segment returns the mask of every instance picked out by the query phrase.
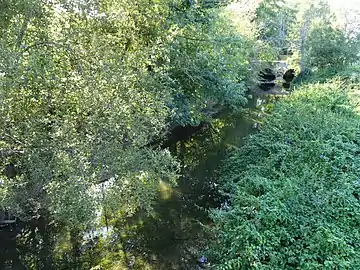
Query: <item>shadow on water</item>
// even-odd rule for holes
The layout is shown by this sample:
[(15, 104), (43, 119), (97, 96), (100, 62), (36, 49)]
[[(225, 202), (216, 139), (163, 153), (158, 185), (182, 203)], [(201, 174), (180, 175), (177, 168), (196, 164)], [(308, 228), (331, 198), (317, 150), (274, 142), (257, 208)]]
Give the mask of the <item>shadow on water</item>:
[[(207, 243), (207, 236), (203, 229), (203, 224), (211, 224), (206, 209), (220, 207), (223, 200), (216, 187), (218, 183), (217, 172), (222, 161), (232, 148), (237, 148), (242, 145), (245, 137), (257, 131), (259, 127), (258, 121), (266, 109), (267, 104), (271, 104), (277, 98), (272, 96), (263, 96), (250, 99), (247, 108), (235, 113), (224, 112), (209, 125), (198, 133), (184, 141), (180, 141), (170, 147), (173, 153), (182, 161), (182, 176), (178, 182), (178, 186), (174, 188), (166, 186), (160, 187), (160, 197), (155, 206), (155, 215), (147, 216), (143, 213), (138, 213), (130, 218), (116, 221), (115, 230), (121, 236), (121, 240), (125, 245), (125, 251), (133, 255), (132, 260), (139, 258), (147, 261), (148, 268), (141, 267), (137, 269), (195, 269), (201, 254)], [(136, 269), (136, 262), (134, 262), (132, 269)]]
[[(144, 270), (199, 269), (199, 259), (202, 255), (201, 251), (206, 249), (209, 237), (206, 233), (203, 225), (212, 225), (207, 213), (207, 209), (220, 207), (224, 200), (216, 187), (218, 185), (217, 172), (222, 162), (231, 149), (240, 147), (247, 135), (256, 132), (260, 125), (259, 120), (266, 109), (278, 98), (271, 96), (251, 97), (247, 107), (235, 113), (225, 111), (209, 124), (204, 125), (200, 128), (191, 128), (198, 133), (189, 136), (190, 131), (186, 131), (186, 137), (179, 133), (177, 138), (184, 138), (168, 146), (173, 154), (177, 156), (182, 165), (181, 177), (176, 187), (171, 187), (164, 183), (159, 184), (159, 198), (154, 207), (154, 213), (150, 216), (143, 212), (139, 212), (129, 218), (121, 216), (111, 220), (111, 238), (109, 247), (105, 242), (94, 241), (98, 244), (89, 244), (88, 256), (83, 254), (82, 259), (97, 262), (106, 260), (101, 269), (140, 269)], [(35, 241), (30, 248), (27, 243), (23, 246), (16, 246), (16, 238), (20, 232), (13, 231), (10, 227), (0, 227), (0, 237), (3, 241), (0, 256), (0, 268), (7, 269), (25, 269), (18, 260), (21, 256), (18, 251), (26, 246), (25, 252), (31, 253), (30, 249), (36, 245)], [(111, 253), (110, 258), (103, 258), (100, 251), (106, 249)], [(84, 264), (78, 268), (78, 261), (70, 262), (70, 266), (72, 262), (77, 269), (90, 269)], [(119, 265), (119, 268), (107, 268), (106, 263)], [(55, 269), (69, 269), (71, 268), (59, 266)], [(5, 263), (11, 261), (11, 266), (7, 267)], [(79, 249), (74, 256), (78, 257)], [(15, 227), (20, 230), (20, 226)]]

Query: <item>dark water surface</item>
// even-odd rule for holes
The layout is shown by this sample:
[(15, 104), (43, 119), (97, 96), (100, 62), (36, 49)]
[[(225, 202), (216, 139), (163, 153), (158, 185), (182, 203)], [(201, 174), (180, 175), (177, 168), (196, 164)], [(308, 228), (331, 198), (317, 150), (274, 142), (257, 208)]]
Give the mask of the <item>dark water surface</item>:
[[(217, 119), (187, 140), (178, 142), (169, 149), (182, 161), (182, 174), (177, 187), (172, 188), (164, 186), (160, 198), (155, 207), (156, 216), (146, 217), (140, 213), (131, 218), (130, 224), (142, 224), (125, 240), (132, 243), (131, 252), (135, 258), (142, 257), (148, 264), (146, 269), (198, 269), (199, 259), (210, 237), (205, 232), (203, 225), (211, 224), (206, 209), (220, 207), (225, 201), (217, 191), (218, 181), (218, 170), (231, 149), (240, 147), (243, 143), (245, 137), (257, 131), (259, 126), (258, 120), (266, 109), (267, 104), (271, 104), (275, 97), (251, 97), (246, 108), (236, 113), (225, 112)], [(125, 222), (129, 225), (129, 219)]]
[[(119, 252), (115, 246), (121, 246), (121, 260), (126, 267), (120, 267), (115, 269), (140, 269), (159, 270), (164, 269), (168, 270), (175, 269), (199, 269), (199, 260), (211, 236), (204, 232), (204, 225), (212, 225), (207, 213), (207, 209), (220, 207), (226, 200), (218, 193), (218, 170), (229, 152), (242, 146), (245, 137), (257, 131), (260, 125), (258, 121), (264, 113), (269, 105), (274, 101), (274, 97), (252, 97), (245, 108), (236, 112), (224, 111), (217, 119), (213, 120), (211, 124), (205, 125), (192, 136), (186, 136), (186, 140), (179, 141), (168, 146), (172, 153), (178, 157), (182, 165), (181, 177), (176, 187), (171, 187), (164, 183), (159, 184), (159, 198), (155, 205), (154, 214), (150, 216), (145, 213), (140, 212), (128, 218), (124, 217), (112, 222), (111, 227), (114, 248), (114, 252)], [(16, 265), (16, 261), (21, 255), (16, 247), (11, 246), (18, 232), (0, 229), (1, 243), (0, 256), (7, 257), (0, 260), (4, 262), (11, 257), (12, 265)], [(20, 266), (16, 269), (24, 269)]]

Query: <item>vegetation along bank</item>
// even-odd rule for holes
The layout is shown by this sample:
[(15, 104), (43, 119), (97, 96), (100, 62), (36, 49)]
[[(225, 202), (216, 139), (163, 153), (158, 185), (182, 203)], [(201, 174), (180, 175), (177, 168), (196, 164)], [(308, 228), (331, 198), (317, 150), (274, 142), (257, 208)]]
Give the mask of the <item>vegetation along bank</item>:
[(359, 174), (359, 119), (358, 115), (359, 67), (359, 6), (350, 0), (344, 9), (339, 9), (335, 1), (263, 0), (52, 0), (2, 0), (0, 4), (0, 269), (152, 269), (359, 269)]

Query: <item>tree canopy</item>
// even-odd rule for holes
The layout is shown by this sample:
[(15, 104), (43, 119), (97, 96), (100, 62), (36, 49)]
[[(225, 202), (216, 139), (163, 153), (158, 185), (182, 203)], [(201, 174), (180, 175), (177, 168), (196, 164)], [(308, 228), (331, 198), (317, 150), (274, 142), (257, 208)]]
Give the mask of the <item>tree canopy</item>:
[[(144, 220), (153, 221), (159, 213), (154, 210), (162, 197), (185, 200), (177, 186), (187, 184), (193, 187), (199, 184), (191, 174), (207, 155), (205, 145), (219, 143), (220, 130), (231, 125), (215, 118), (224, 113), (239, 112), (259, 89), (258, 75), (261, 70), (271, 67), (286, 53), (290, 67), (304, 74), (308, 69), (317, 74), (330, 68), (348, 78), (353, 77), (346, 68), (358, 61), (359, 36), (352, 23), (338, 23), (326, 1), (250, 1), (212, 0), (75, 0), (3, 0), (0, 5), (0, 222), (5, 214), (12, 217), (10, 225), (1, 223), (0, 234), (6, 235), (5, 260), (0, 256), (0, 268), (39, 269), (89, 269), (93, 267), (131, 267), (124, 234), (136, 235)], [(214, 254), (220, 265), (260, 265), (264, 267), (278, 265), (334, 265), (345, 267), (350, 264), (357, 265), (356, 243), (348, 244), (346, 234), (355, 232), (351, 224), (356, 224), (356, 188), (357, 118), (348, 94), (354, 93), (355, 83), (332, 82), (319, 86), (309, 86), (299, 90), (279, 106), (266, 121), (261, 132), (249, 140), (242, 150), (233, 155), (221, 178), (232, 193), (232, 211), (215, 211), (213, 216), (219, 233), (225, 236)], [(303, 235), (312, 228), (300, 213), (309, 207), (319, 229), (311, 241)], [(204, 127), (212, 132), (198, 144), (187, 134), (173, 134), (185, 129), (201, 131)], [(308, 244), (315, 257), (298, 259), (292, 248)], [(326, 242), (333, 243), (321, 255), (314, 251)], [(195, 223), (192, 216), (179, 225), (189, 229)], [(330, 221), (317, 211), (321, 207), (335, 218)], [(108, 237), (88, 236), (94, 231), (105, 231)], [(291, 200), (287, 196), (306, 184), (307, 188), (295, 194)], [(142, 269), (149, 266), (143, 260), (133, 264)], [(193, 205), (207, 218), (205, 206)], [(344, 252), (331, 260), (326, 257), (340, 250)], [(214, 191), (217, 184), (209, 182), (203, 185)], [(225, 248), (226, 243), (235, 243), (229, 253)], [(316, 195), (319, 188), (325, 192), (323, 199)], [(298, 233), (294, 226), (302, 222), (303, 226)], [(138, 224), (133, 226), (129, 220), (139, 218)]]

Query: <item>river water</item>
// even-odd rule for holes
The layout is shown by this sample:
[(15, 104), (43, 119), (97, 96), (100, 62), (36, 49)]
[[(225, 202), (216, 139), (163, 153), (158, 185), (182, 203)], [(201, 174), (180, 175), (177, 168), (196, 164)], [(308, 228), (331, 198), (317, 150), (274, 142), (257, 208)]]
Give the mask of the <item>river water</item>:
[[(174, 155), (181, 161), (182, 167), (181, 177), (176, 187), (171, 187), (162, 182), (159, 186), (159, 198), (154, 207), (154, 214), (150, 216), (140, 212), (128, 218), (121, 218), (112, 224), (111, 230), (114, 247), (121, 246), (121, 252), (116, 251), (120, 256), (113, 258), (124, 266), (116, 269), (166, 270), (177, 269), (199, 269), (199, 260), (208, 243), (211, 236), (204, 230), (204, 225), (212, 225), (207, 213), (207, 209), (220, 207), (224, 204), (226, 199), (221, 196), (218, 191), (218, 171), (222, 163), (232, 149), (239, 148), (244, 142), (244, 138), (258, 130), (260, 120), (274, 101), (274, 96), (252, 96), (246, 107), (236, 112), (225, 111), (210, 124), (205, 126), (194, 135), (174, 144), (169, 147)], [(14, 253), (14, 258), (19, 256)]]
[[(259, 127), (259, 121), (276, 98), (272, 96), (251, 97), (245, 108), (233, 113), (225, 111), (209, 125), (185, 141), (181, 141), (171, 147), (173, 154), (177, 155), (182, 164), (182, 175), (177, 186), (172, 188), (165, 185), (160, 188), (160, 197), (155, 206), (155, 214), (150, 217), (140, 213), (125, 221), (121, 226), (121, 233), (127, 236), (122, 239), (128, 246), (126, 250), (130, 257), (131, 269), (198, 269), (199, 259), (206, 248), (210, 235), (206, 234), (203, 225), (212, 225), (206, 211), (211, 208), (221, 207), (225, 200), (218, 192), (218, 170), (226, 157), (231, 150), (241, 147), (245, 137), (257, 131)], [(125, 225), (130, 229), (124, 231)]]

